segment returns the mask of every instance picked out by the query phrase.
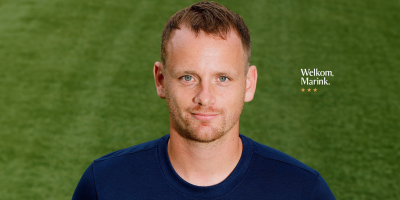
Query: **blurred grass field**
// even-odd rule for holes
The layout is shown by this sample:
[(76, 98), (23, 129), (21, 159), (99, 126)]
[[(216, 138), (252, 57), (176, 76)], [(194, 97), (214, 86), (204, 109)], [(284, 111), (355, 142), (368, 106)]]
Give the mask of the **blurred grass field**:
[[(83, 172), (94, 159), (110, 152), (161, 137), (169, 132), (169, 114), (165, 101), (158, 98), (153, 81), (152, 68), (155, 61), (159, 61), (161, 33), (166, 20), (178, 10), (190, 5), (196, 1), (94, 0), (0, 0), (0, 199), (71, 199), (74, 190)], [(337, 198), (343, 200), (358, 200), (375, 199), (400, 200), (400, 77), (400, 0), (377, 1), (369, 0), (336, 1), (305, 0), (301, 1), (281, 0), (256, 0), (249, 2), (234, 0), (218, 1), (243, 17), (250, 29), (252, 40), (252, 64), (257, 65), (259, 76), (255, 99), (245, 105), (241, 119), (240, 132), (257, 141), (287, 153), (320, 172)], [(301, 70), (306, 68), (332, 71), (335, 76), (329, 78), (330, 86), (315, 86), (319, 92), (301, 92)]]

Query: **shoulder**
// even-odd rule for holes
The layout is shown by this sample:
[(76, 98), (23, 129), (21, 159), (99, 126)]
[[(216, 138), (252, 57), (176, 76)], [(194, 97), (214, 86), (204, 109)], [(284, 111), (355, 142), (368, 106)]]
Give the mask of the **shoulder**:
[(252, 146), (253, 146), (254, 156), (258, 156), (262, 160), (266, 161), (270, 163), (274, 163), (279, 166), (296, 171), (300, 170), (308, 173), (308, 174), (317, 178), (320, 176), (318, 172), (310, 167), (301, 162), (294, 158), (278, 150), (272, 148), (260, 143), (254, 141), (248, 138), (251, 142)]
[(161, 138), (154, 140), (143, 143), (136, 145), (123, 149), (118, 150), (105, 155), (93, 161), (95, 162), (93, 163), (110, 162), (117, 160), (122, 159), (125, 157), (135, 157), (140, 156), (149, 152), (150, 151), (155, 150)]
[[(283, 191), (282, 196), (287, 196), (287, 199), (309, 199), (311, 195), (313, 200), (320, 199), (328, 200), (335, 199), (329, 187), (325, 181), (317, 171), (294, 158), (282, 152), (249, 139), (253, 149), (252, 162), (250, 169), (247, 173), (247, 180), (252, 180), (245, 183), (248, 184), (252, 184), (253, 182), (259, 185), (261, 183), (265, 186), (273, 186), (276, 190)], [(269, 189), (263, 188), (267, 191)]]
[[(164, 137), (162, 138), (140, 144), (113, 152), (106, 155), (93, 161), (82, 177), (80, 182), (74, 199), (96, 199), (95, 196), (104, 197), (104, 199), (111, 199), (122, 195), (123, 196), (132, 191), (132, 188), (143, 188), (144, 184), (142, 180), (146, 180), (149, 183), (159, 182), (163, 181), (162, 176), (159, 170), (159, 166), (157, 156), (157, 147), (159, 143)], [(86, 198), (86, 191), (95, 191), (91, 193), (91, 198)]]
[(158, 168), (157, 149), (158, 144), (163, 137), (162, 138), (140, 144), (124, 149), (119, 150), (108, 154), (104, 156), (93, 161), (92, 166), (94, 179), (99, 187), (103, 182), (105, 184), (110, 181), (120, 182), (122, 180), (129, 181), (129, 178), (135, 181), (135, 178), (129, 176), (145, 176), (144, 172), (149, 171), (153, 171), (150, 173), (156, 173)]

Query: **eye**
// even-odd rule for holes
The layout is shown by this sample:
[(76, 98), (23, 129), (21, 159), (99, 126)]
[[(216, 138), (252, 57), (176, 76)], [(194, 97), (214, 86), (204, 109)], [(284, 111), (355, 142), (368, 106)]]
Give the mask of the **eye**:
[(217, 79), (219, 79), (219, 81), (224, 82), (228, 80), (229, 79), (225, 76), (221, 76)]
[(193, 79), (192, 76), (188, 75), (184, 75), (186, 76), (183, 76), (183, 79), (186, 81), (191, 81)]

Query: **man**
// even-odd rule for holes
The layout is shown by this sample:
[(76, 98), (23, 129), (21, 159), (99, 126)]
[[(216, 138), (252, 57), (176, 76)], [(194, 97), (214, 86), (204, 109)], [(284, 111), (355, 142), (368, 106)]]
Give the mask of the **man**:
[(244, 103), (252, 100), (256, 89), (257, 71), (256, 66), (249, 66), (250, 56), (250, 36), (247, 27), (241, 17), (215, 2), (202, 1), (178, 12), (169, 19), (163, 31), (161, 50), (161, 62), (155, 62), (153, 70), (157, 92), (160, 97), (166, 100), (170, 113), (170, 133), (162, 138), (115, 152), (94, 161), (83, 175), (75, 191), (73, 199), (246, 199), (294, 199), (298, 200), (309, 199), (335, 199), (325, 181), (317, 172), (294, 159), (276, 150), (255, 142), (239, 133), (239, 119)]

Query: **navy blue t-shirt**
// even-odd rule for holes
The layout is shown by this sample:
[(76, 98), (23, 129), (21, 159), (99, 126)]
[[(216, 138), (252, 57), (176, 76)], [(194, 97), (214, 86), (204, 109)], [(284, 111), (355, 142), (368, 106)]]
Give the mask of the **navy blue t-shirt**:
[(335, 199), (327, 184), (318, 172), (293, 158), (281, 152), (256, 142), (240, 134), (243, 145), (243, 151), (239, 162), (232, 173), (223, 181), (216, 185), (204, 187), (192, 185), (181, 178), (175, 171), (170, 162), (167, 151), (168, 134), (159, 139), (114, 152), (95, 160), (88, 168), (80, 180), (73, 196), (72, 200), (96, 200), (155, 199), (166, 200), (189, 199), (221, 199), (237, 200), (241, 199), (296, 200), (328, 200)]

